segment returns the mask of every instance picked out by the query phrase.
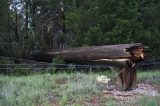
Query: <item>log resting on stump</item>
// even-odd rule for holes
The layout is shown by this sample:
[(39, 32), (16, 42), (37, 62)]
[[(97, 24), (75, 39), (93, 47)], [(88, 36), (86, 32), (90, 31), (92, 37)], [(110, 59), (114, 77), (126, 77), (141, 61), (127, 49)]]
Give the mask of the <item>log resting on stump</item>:
[(47, 50), (36, 53), (35, 53), (32, 55), (34, 59), (39, 60), (47, 61), (51, 61), (57, 56), (61, 58), (65, 61), (67, 62), (80, 63), (100, 63), (107, 64), (115, 66), (120, 67), (121, 70), (118, 72), (116, 84), (116, 88), (120, 90), (128, 90), (132, 89), (137, 88), (137, 76), (136, 67), (139, 62), (143, 59), (144, 51), (143, 45), (139, 43), (134, 43), (136, 44), (125, 44), (113, 45), (97, 46), (85, 47), (69, 48), (63, 49)]

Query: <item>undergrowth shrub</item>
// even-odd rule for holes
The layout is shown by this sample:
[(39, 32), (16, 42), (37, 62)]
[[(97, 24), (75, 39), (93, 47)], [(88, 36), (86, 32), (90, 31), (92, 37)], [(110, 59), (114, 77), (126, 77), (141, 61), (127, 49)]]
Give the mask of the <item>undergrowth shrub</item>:
[(18, 75), (16, 76), (21, 75), (27, 75), (31, 73), (32, 71), (22, 66), (18, 65), (16, 65), (16, 66), (11, 74), (14, 75)]
[(75, 74), (73, 77), (69, 79), (68, 83), (65, 85), (67, 86), (65, 91), (63, 91), (63, 94), (65, 94), (69, 96), (69, 97), (80, 96), (78, 97), (86, 96), (92, 94), (90, 95), (98, 94), (100, 90), (97, 85), (95, 80), (95, 76), (93, 75), (89, 75), (83, 74), (77, 73), (79, 74)]

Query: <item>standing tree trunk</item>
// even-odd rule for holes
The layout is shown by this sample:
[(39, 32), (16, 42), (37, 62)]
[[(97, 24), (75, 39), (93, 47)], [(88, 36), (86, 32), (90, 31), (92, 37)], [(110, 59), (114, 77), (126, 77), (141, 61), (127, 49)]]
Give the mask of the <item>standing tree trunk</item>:
[(15, 8), (16, 16), (15, 17), (16, 21), (15, 28), (15, 38), (16, 36), (15, 40), (18, 42), (19, 41), (19, 37), (18, 26), (18, 12), (16, 6)]
[(26, 15), (25, 20), (25, 34), (26, 32), (25, 38), (28, 39), (28, 23), (29, 25), (28, 18), (29, 18), (28, 13), (29, 1), (30, 0), (26, 0), (25, 11), (25, 17)]
[(10, 52), (12, 53), (9, 53), (13, 55), (14, 53), (13, 52), (13, 48), (11, 34), (11, 26), (10, 15), (9, 10), (10, 12), (9, 8), (9, 4), (6, 10), (7, 10), (8, 25), (8, 29), (9, 35), (8, 34), (9, 38), (10, 46)]
[[(60, 23), (61, 29), (60, 33), (62, 34), (58, 35), (60, 36), (60, 47), (59, 48), (61, 49), (66, 47), (65, 35), (67, 31), (66, 30), (65, 17), (65, 0), (61, 0), (59, 1), (60, 5), (61, 10), (60, 8), (61, 11), (60, 13), (61, 13), (60, 17), (61, 15), (60, 19), (61, 17), (61, 22)], [(61, 32), (62, 30), (62, 33)]]
[(80, 0), (75, 0), (76, 6), (78, 9), (80, 6)]

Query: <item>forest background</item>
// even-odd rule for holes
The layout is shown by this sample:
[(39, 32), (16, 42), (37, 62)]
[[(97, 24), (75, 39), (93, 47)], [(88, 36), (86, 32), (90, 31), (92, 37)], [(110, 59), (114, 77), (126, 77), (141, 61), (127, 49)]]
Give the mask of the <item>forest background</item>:
[(160, 11), (160, 0), (0, 0), (0, 55), (5, 56), (22, 58), (26, 58), (35, 51), (44, 49), (43, 50), (59, 48), (78, 47), (82, 46), (105, 45), (131, 43), (139, 42), (146, 46), (148, 46), (152, 52), (150, 53), (154, 58), (158, 58), (160, 53)]

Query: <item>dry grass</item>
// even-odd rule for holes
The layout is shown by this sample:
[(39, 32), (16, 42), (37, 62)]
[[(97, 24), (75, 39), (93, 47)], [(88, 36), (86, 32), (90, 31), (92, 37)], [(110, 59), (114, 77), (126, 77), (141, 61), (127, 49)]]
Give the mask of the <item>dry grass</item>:
[[(86, 106), (90, 105), (109, 106), (123, 106), (125, 102), (121, 101), (121, 102), (116, 100), (113, 96), (107, 96), (102, 93), (102, 91), (101, 86), (100, 86), (96, 83), (96, 79), (97, 73), (60, 73), (56, 74), (42, 74), (38, 75), (18, 76), (8, 76), (0, 75), (0, 106)], [(143, 96), (141, 97), (136, 99), (128, 102), (130, 106), (134, 105), (137, 106), (156, 106), (160, 105), (159, 103), (160, 99), (158, 95), (158, 97), (149, 97)], [(137, 76), (141, 79), (140, 80), (144, 78), (153, 78), (152, 83), (155, 84), (159, 81), (155, 82), (154, 78), (160, 77), (160, 72), (155, 71), (157, 72), (139, 72)], [(113, 79), (114, 73), (104, 72), (106, 73), (99, 73), (102, 75), (110, 76), (109, 78)]]

